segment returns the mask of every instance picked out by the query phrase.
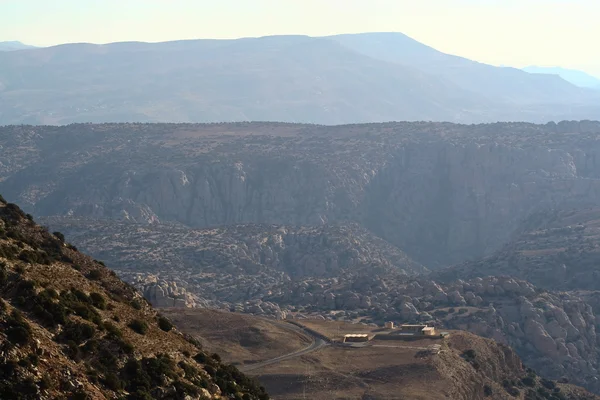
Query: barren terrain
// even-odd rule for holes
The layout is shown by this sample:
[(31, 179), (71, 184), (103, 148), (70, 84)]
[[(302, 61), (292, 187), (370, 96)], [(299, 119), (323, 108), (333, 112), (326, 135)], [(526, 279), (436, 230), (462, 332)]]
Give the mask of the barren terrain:
[[(524, 369), (518, 358), (509, 348), (464, 332), (452, 331), (447, 339), (425, 339), (413, 341), (395, 340), (373, 340), (363, 347), (347, 347), (331, 344), (302, 356), (290, 358), (249, 372), (257, 377), (275, 399), (295, 399), (311, 398), (319, 400), (342, 399), (465, 399), (483, 398), (502, 399), (524, 398), (532, 393), (547, 393), (548, 397), (582, 399), (595, 397), (569, 385), (558, 385), (541, 379)], [(218, 348), (232, 362), (245, 363), (245, 351), (239, 351), (241, 336), (257, 337), (256, 332), (266, 341), (253, 344), (253, 349), (268, 347), (269, 354), (285, 354), (293, 348), (284, 342), (291, 338), (293, 343), (299, 344), (295, 334), (281, 330), (279, 325), (286, 322), (269, 321), (256, 317), (232, 313), (203, 310), (171, 310), (166, 312), (185, 332), (202, 337), (211, 337), (218, 333), (212, 343), (218, 343)], [(301, 320), (300, 324), (335, 338), (341, 333), (380, 332), (379, 328), (367, 325), (310, 320)], [(275, 331), (285, 340), (275, 341), (267, 337)], [(440, 345), (439, 350), (429, 350), (433, 345)], [(548, 390), (541, 382), (559, 391)], [(467, 356), (467, 350), (473, 351), (474, 357)], [(526, 381), (530, 386), (523, 384), (521, 379), (529, 377)], [(220, 321), (213, 325), (212, 320)]]

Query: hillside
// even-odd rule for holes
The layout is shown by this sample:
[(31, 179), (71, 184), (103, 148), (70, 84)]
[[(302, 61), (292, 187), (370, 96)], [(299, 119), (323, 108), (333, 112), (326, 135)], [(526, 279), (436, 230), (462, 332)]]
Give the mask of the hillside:
[(573, 84), (581, 87), (596, 88), (600, 88), (600, 79), (581, 71), (556, 67), (546, 67), (531, 66), (523, 68), (523, 70), (530, 73), (556, 75)]
[(481, 119), (490, 108), (491, 102), (468, 93), (449, 83), (411, 68), (392, 65), (355, 53), (330, 40), (297, 36), (285, 36), (231, 41), (186, 41), (155, 44), (137, 43), (118, 43), (106, 45), (72, 44), (20, 52), (0, 53), (0, 63), (4, 66), (0, 76), (1, 101), (0, 124), (32, 123), (39, 124), (62, 124), (76, 122), (200, 122), (259, 120), (314, 123), (347, 123), (360, 121), (371, 122), (391, 120), (444, 120)]
[(156, 306), (169, 306), (162, 293), (169, 290), (167, 286), (157, 287), (156, 281), (172, 282), (196, 299), (187, 301), (201, 304), (210, 299), (221, 305), (225, 302), (229, 305), (262, 298), (289, 281), (302, 281), (313, 278), (338, 279), (339, 285), (373, 275), (413, 275), (426, 272), (425, 268), (410, 259), (398, 249), (354, 224), (341, 226), (292, 227), (269, 225), (238, 225), (197, 230), (179, 226), (159, 224), (140, 224), (125, 222), (54, 217), (41, 220), (53, 230), (59, 230), (81, 249), (113, 265), (120, 276), (137, 285)]
[[(439, 77), (456, 85), (461, 88), (478, 94), (486, 98), (506, 101), (521, 105), (533, 104), (562, 103), (578, 104), (585, 103), (586, 93), (560, 77), (551, 75), (531, 75), (516, 68), (498, 67), (473, 61), (465, 58), (443, 53), (400, 33), (367, 33), (339, 35), (330, 38), (350, 49), (373, 58), (401, 65), (411, 66), (433, 76)], [(530, 120), (523, 115), (519, 120)]]
[[(328, 345), (308, 353), (265, 365), (261, 361), (297, 351), (307, 345), (297, 342), (299, 333), (289, 328), (284, 329), (286, 322), (266, 321), (256, 317), (231, 313), (202, 310), (166, 310), (167, 314), (188, 333), (209, 338), (211, 343), (217, 343), (219, 351), (228, 362), (239, 364), (241, 369), (248, 368), (277, 399), (291, 399), (310, 398), (321, 400), (336, 398), (353, 399), (476, 399), (592, 399), (599, 398), (573, 386), (561, 384), (538, 377), (533, 371), (525, 368), (510, 347), (460, 331), (452, 331), (449, 338), (414, 341), (372, 340), (367, 347), (352, 348)], [(334, 322), (306, 320), (299, 322), (324, 332), (348, 333), (373, 330), (373, 327), (361, 324), (341, 324)], [(279, 343), (269, 339), (274, 331), (278, 332)], [(262, 356), (248, 358), (248, 352)], [(438, 350), (423, 350), (432, 347), (439, 346)]]
[(219, 357), (207, 355), (196, 340), (177, 331), (168, 320), (161, 316), (130, 286), (119, 280), (114, 273), (98, 262), (80, 253), (72, 246), (64, 242), (61, 234), (52, 235), (36, 224), (14, 204), (6, 204), (3, 199), (0, 203), (0, 331), (1, 342), (0, 369), (0, 399), (111, 399), (116, 398), (139, 399), (221, 399), (225, 398), (264, 399), (269, 398), (259, 386), (232, 367), (221, 363)]
[[(407, 275), (399, 267), (412, 265), (400, 252), (381, 245), (381, 240), (370, 235), (358, 236), (362, 231), (354, 227), (303, 228), (296, 231), (279, 227), (257, 226), (236, 226), (197, 230), (181, 227), (61, 218), (44, 219), (52, 229), (62, 229), (73, 242), (93, 255), (114, 262), (119, 275), (136, 286), (153, 304), (163, 307), (212, 307), (284, 319), (297, 314), (344, 321), (364, 320), (381, 324), (387, 320), (402, 322), (434, 322), (444, 327), (467, 330), (512, 346), (526, 363), (546, 378), (557, 379), (566, 378), (597, 392), (600, 388), (594, 378), (600, 365), (600, 354), (597, 350), (596, 319), (600, 312), (600, 296), (595, 292), (547, 292), (525, 281), (506, 277), (484, 277), (488, 275), (509, 275), (510, 271), (490, 269), (481, 273), (484, 278), (474, 277), (461, 271), (451, 277), (445, 277), (445, 270), (433, 274), (433, 278)], [(528, 276), (538, 275), (543, 279), (562, 279), (549, 272), (536, 271), (532, 269)], [(185, 326), (192, 323), (179, 318)], [(543, 259), (540, 265), (548, 268)]]
[(253, 223), (302, 226), (355, 222), (400, 249), (430, 270), (491, 254), (513, 238), (513, 234), (533, 211), (557, 208), (573, 208), (600, 204), (598, 122), (566, 122), (538, 125), (520, 123), (461, 125), (434, 123), (400, 123), (330, 126), (259, 123), (198, 125), (190, 124), (90, 124), (59, 127), (8, 126), (0, 128), (0, 189), (6, 198), (21, 205), (35, 216), (73, 216), (146, 222), (178, 223), (193, 228)]
[(463, 279), (493, 275), (507, 275), (530, 281), (540, 287), (557, 290), (596, 290), (600, 285), (600, 272), (599, 268), (600, 256), (599, 242), (600, 234), (600, 208), (591, 208), (541, 211), (534, 214), (524, 222), (515, 238), (493, 254), (482, 259), (457, 265), (434, 274), (433, 278), (448, 281), (459, 277)]
[(18, 41), (4, 41), (0, 42), (0, 51), (13, 51), (18, 50), (31, 49), (35, 48), (35, 46), (27, 45)]
[[(329, 124), (409, 120), (451, 121), (464, 123), (520, 120), (536, 122), (566, 119), (595, 119), (600, 113), (599, 94), (595, 95), (556, 77), (528, 74), (520, 70), (494, 67), (443, 54), (417, 42), (406, 44), (409, 39), (397, 34), (375, 43), (381, 37), (375, 34), (337, 37), (278, 36), (232, 40), (195, 40), (158, 43), (67, 44), (53, 47), (0, 53), (0, 124), (63, 124), (81, 122), (165, 122), (276, 121)], [(418, 51), (405, 51), (414, 47)]]

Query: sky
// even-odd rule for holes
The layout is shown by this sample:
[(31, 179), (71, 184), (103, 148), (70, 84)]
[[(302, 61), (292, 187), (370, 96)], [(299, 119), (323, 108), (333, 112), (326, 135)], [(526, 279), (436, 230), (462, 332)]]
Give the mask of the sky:
[(494, 65), (508, 65), (519, 67), (530, 65), (557, 66), (580, 69), (600, 77), (600, 53), (596, 50), (600, 41), (600, 0), (0, 0), (0, 41), (18, 40), (28, 44), (43, 46), (76, 42), (104, 43), (133, 40), (154, 42), (183, 39), (251, 37), (284, 34), (301, 34), (320, 36), (343, 33), (378, 32), (401, 32), (436, 49)]

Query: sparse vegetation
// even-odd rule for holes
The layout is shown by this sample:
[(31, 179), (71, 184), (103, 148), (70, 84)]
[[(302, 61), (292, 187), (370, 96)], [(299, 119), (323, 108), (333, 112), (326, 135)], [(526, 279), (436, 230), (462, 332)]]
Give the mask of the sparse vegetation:
[(136, 319), (131, 321), (128, 325), (130, 329), (131, 329), (135, 332), (141, 335), (145, 335), (147, 333), (148, 329), (148, 324), (144, 321)]
[(166, 318), (162, 316), (159, 316), (158, 321), (158, 325), (160, 329), (166, 332), (171, 331), (169, 330), (173, 329), (173, 324)]
[(4, 330), (6, 334), (8, 341), (16, 345), (23, 346), (29, 344), (32, 339), (32, 333), (30, 325), (27, 323), (20, 312), (14, 309), (6, 320), (6, 326)]
[[(109, 397), (122, 396), (125, 390), (130, 392), (127, 398), (155, 398), (154, 393), (165, 389), (168, 398), (183, 398), (187, 395), (198, 396), (201, 388), (208, 388), (213, 380), (206, 378), (201, 366), (189, 357), (190, 343), (180, 336), (170, 333), (174, 325), (165, 317), (145, 318), (136, 309), (147, 311), (132, 287), (119, 281), (113, 273), (105, 273), (101, 265), (80, 254), (73, 257), (76, 261), (62, 254), (60, 234), (50, 235), (47, 230), (32, 224), (17, 206), (0, 207), (0, 235), (8, 233), (0, 245), (1, 257), (8, 256), (9, 263), (0, 259), (0, 337), (6, 337), (4, 341), (0, 340), (0, 399), (32, 400), (47, 396), (49, 390), (57, 390), (64, 399), (82, 399), (91, 398), (86, 385), (93, 384)], [(129, 328), (141, 335), (147, 334), (151, 324), (157, 323), (170, 339), (156, 344), (156, 348), (165, 348), (178, 358), (188, 359), (186, 363), (178, 363), (170, 356), (144, 354), (138, 346), (140, 340), (127, 335), (128, 341), (116, 323), (120, 320), (106, 298), (115, 296), (120, 299), (119, 311), (131, 306), (125, 314), (140, 314), (128, 324)], [(245, 387), (242, 381), (235, 385), (237, 397), (250, 394), (252, 399), (259, 398), (252, 391), (254, 387)], [(87, 271), (88, 280), (66, 267), (76, 265), (79, 271)], [(85, 373), (83, 377), (69, 367), (77, 362)], [(222, 367), (218, 362), (211, 358), (216, 372)], [(52, 338), (60, 345), (48, 346), (46, 342)], [(69, 376), (76, 376), (79, 383), (75, 385)], [(48, 368), (48, 360), (60, 368)], [(115, 323), (105, 320), (115, 316)], [(144, 337), (145, 342), (157, 339)], [(227, 384), (222, 376), (220, 382)]]

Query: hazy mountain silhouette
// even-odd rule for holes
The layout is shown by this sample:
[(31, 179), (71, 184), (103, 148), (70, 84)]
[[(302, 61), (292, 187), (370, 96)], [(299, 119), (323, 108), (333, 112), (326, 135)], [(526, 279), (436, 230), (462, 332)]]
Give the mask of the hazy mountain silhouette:
[(583, 71), (569, 69), (558, 67), (546, 67), (530, 66), (523, 68), (523, 70), (530, 73), (541, 74), (557, 75), (569, 82), (580, 87), (599, 88), (600, 90), (600, 78), (597, 78)]
[(29, 49), (36, 48), (35, 46), (27, 45), (21, 42), (17, 41), (2, 41), (4, 42), (0, 42), (0, 51), (12, 51), (16, 50)]
[(520, 104), (554, 102), (560, 98), (564, 101), (573, 102), (585, 101), (585, 93), (557, 76), (539, 75), (532, 76), (519, 69), (507, 67), (497, 67), (441, 52), (423, 44), (401, 33), (366, 33), (333, 36), (332, 39), (348, 48), (368, 56), (382, 60), (411, 66), (430, 74), (443, 78), (463, 88), (496, 100), (504, 100)]
[(557, 77), (531, 74), (515, 69), (499, 68), (444, 54), (400, 34), (365, 34), (318, 38), (303, 36), (280, 36), (231, 40), (198, 40), (155, 43), (124, 42), (104, 45), (72, 44), (14, 52), (0, 52), (0, 124), (30, 123), (37, 124), (61, 124), (74, 122), (139, 121), (193, 122), (269, 120), (328, 124), (398, 120), (440, 120), (460, 122), (485, 122), (501, 120), (523, 120), (539, 122), (554, 119), (597, 119), (600, 115), (600, 98)]

